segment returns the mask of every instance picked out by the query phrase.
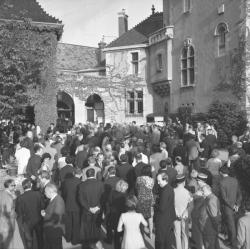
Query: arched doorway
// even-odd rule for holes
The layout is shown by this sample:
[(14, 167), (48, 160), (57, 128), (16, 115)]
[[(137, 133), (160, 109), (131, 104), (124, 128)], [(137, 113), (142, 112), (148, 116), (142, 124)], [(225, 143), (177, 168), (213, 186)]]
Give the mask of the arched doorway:
[(74, 102), (71, 96), (65, 92), (61, 91), (60, 90), (57, 94), (57, 112), (58, 116), (57, 125), (61, 127), (61, 129), (65, 130), (66, 127), (69, 126), (73, 125), (75, 120), (74, 121), (75, 116), (74, 111)]
[(104, 103), (100, 96), (97, 94), (91, 94), (87, 99), (85, 105), (87, 109), (87, 121), (91, 122), (104, 123)]

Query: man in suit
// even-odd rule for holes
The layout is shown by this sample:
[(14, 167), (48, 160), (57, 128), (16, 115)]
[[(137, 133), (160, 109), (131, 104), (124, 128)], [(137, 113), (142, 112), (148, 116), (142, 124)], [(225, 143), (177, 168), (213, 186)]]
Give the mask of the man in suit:
[(20, 234), (27, 249), (35, 248), (34, 241), (34, 231), (36, 235), (38, 249), (43, 249), (42, 226), (42, 220), (41, 211), (43, 208), (43, 201), (41, 193), (38, 191), (34, 191), (30, 188), (32, 188), (32, 183), (30, 179), (26, 179), (22, 182), (22, 186), (25, 192), (17, 198), (16, 202), (16, 206), (17, 220), (19, 228)]
[(59, 173), (60, 183), (61, 183), (66, 179), (69, 177), (71, 177), (74, 172), (74, 168), (73, 165), (74, 159), (72, 157), (68, 156), (65, 160), (66, 164), (63, 168), (60, 169)]
[(110, 211), (111, 209), (110, 205), (112, 192), (115, 188), (117, 183), (120, 179), (120, 178), (116, 176), (116, 171), (115, 167), (111, 166), (108, 170), (108, 178), (105, 180), (104, 185), (104, 200), (105, 204), (106, 220), (107, 235), (106, 242), (108, 243), (112, 243), (112, 228), (111, 224), (112, 216)]
[(172, 188), (175, 184), (177, 173), (176, 169), (172, 167), (172, 159), (170, 158), (165, 159), (167, 160), (161, 160), (160, 163), (160, 168), (158, 172), (159, 173), (165, 172), (168, 176), (168, 181), (171, 187), (172, 185)]
[(78, 198), (81, 208), (82, 213), (81, 224), (81, 229), (80, 236), (83, 243), (83, 247), (86, 246), (93, 245), (100, 246), (100, 238), (101, 216), (101, 209), (102, 203), (101, 203), (103, 196), (104, 188), (103, 183), (95, 178), (95, 171), (93, 168), (89, 168), (86, 172), (87, 180), (83, 182), (79, 185)]
[(36, 181), (38, 176), (38, 170), (40, 169), (41, 165), (41, 157), (43, 153), (43, 149), (40, 144), (35, 144), (34, 147), (34, 153), (36, 154), (31, 155), (31, 157), (29, 159), (26, 170), (28, 176), (32, 178), (33, 181)]
[(136, 163), (137, 163), (135, 167), (134, 166), (135, 176), (136, 178), (142, 175), (142, 170), (144, 166), (147, 166), (147, 164), (143, 163), (142, 160), (142, 155), (141, 153), (137, 153), (135, 157), (136, 159)]
[(74, 173), (75, 174), (68, 175), (68, 177), (62, 182), (61, 189), (62, 196), (65, 202), (65, 208), (66, 212), (65, 219), (65, 227), (66, 229), (65, 234), (65, 238), (67, 242), (71, 242), (74, 245), (79, 243), (80, 241), (80, 207), (79, 203), (77, 199), (77, 193), (79, 185), (81, 182), (80, 178), (81, 178), (82, 173), (81, 169), (76, 169)]
[(173, 247), (174, 243), (174, 236), (173, 231), (174, 221), (176, 218), (176, 216), (174, 204), (175, 200), (174, 199), (174, 192), (172, 188), (168, 183), (168, 176), (165, 171), (161, 173), (159, 173), (157, 177), (157, 181), (160, 187), (160, 192), (159, 197), (156, 204), (155, 215), (155, 227), (156, 231), (155, 236), (155, 249), (170, 249)]
[(120, 178), (126, 181), (129, 185), (129, 190), (130, 192), (133, 188), (135, 183), (135, 175), (133, 166), (128, 163), (128, 158), (126, 154), (121, 154), (120, 157), (121, 162), (118, 166), (116, 170), (116, 175)]
[(222, 178), (220, 182), (220, 194), (221, 198), (222, 210), (223, 217), (225, 221), (228, 232), (228, 239), (229, 239), (228, 243), (234, 248), (236, 247), (236, 233), (235, 216), (234, 216), (236, 211), (237, 213), (240, 206), (242, 198), (240, 188), (237, 179), (229, 176), (229, 169), (225, 164), (224, 166), (220, 168), (220, 173), (222, 176)]
[(44, 218), (43, 230), (44, 232), (44, 244), (46, 249), (63, 249), (62, 244), (62, 237), (64, 233), (65, 229), (64, 219), (65, 211), (65, 206), (64, 202), (62, 198), (57, 192), (57, 188), (54, 184), (50, 183), (48, 183), (45, 188), (45, 194), (50, 201), (46, 209), (41, 211), (41, 214)]
[(204, 197), (205, 197), (204, 205), (202, 206), (199, 221), (200, 230), (202, 234), (203, 241), (205, 249), (220, 249), (218, 237), (219, 227), (221, 219), (220, 210), (220, 204), (218, 198), (213, 194), (210, 186), (206, 184), (202, 186), (202, 192)]

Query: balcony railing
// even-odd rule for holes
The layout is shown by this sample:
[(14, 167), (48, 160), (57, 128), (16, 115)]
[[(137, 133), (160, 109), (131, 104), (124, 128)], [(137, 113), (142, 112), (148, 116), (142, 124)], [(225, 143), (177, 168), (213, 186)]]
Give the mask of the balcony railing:
[(149, 45), (151, 45), (162, 41), (166, 39), (172, 39), (173, 37), (173, 31), (174, 27), (172, 26), (167, 26), (163, 28), (159, 30), (158, 30), (150, 35), (149, 40)]

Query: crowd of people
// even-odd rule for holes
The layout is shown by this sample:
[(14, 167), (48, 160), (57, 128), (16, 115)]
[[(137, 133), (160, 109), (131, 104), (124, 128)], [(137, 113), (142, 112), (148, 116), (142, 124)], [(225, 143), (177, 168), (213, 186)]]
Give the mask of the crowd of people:
[[(82, 248), (103, 248), (102, 225), (106, 230), (105, 243), (113, 244), (115, 249), (146, 249), (145, 237), (154, 238), (156, 249), (215, 249), (220, 248), (221, 238), (227, 246), (234, 249), (250, 249), (250, 193), (241, 184), (239, 171), (249, 161), (250, 149), (250, 141), (249, 130), (241, 138), (233, 135), (231, 144), (227, 148), (219, 149), (216, 129), (207, 123), (200, 123), (184, 126), (177, 120), (161, 126), (155, 124), (138, 126), (135, 122), (128, 124), (76, 124), (64, 134), (59, 133), (53, 122), (43, 135), (39, 126), (3, 121), (0, 125), (0, 139), (1, 153), (0, 162), (1, 172), (16, 166), (16, 175), (4, 180), (4, 188), (0, 193), (0, 249), (62, 249), (62, 238), (74, 245), (82, 243)], [(21, 188), (17, 191), (17, 178), (21, 179)]]

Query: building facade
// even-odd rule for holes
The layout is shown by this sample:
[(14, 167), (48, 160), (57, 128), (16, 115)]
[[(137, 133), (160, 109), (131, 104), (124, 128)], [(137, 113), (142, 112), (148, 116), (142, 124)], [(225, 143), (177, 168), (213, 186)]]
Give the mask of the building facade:
[(211, 0), (207, 1), (181, 0), (163, 0), (164, 26), (173, 30), (172, 45), (172, 51), (169, 55), (166, 49), (164, 54), (172, 57), (167, 61), (172, 61), (172, 79), (170, 83), (170, 93), (169, 108), (170, 112), (177, 112), (179, 107), (191, 107), (194, 113), (206, 112), (210, 104), (215, 100), (235, 102), (248, 111), (249, 107), (248, 93), (249, 71), (248, 40), (249, 14), (249, 1), (241, 0)]

